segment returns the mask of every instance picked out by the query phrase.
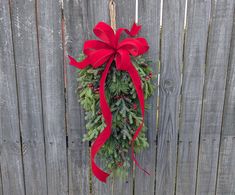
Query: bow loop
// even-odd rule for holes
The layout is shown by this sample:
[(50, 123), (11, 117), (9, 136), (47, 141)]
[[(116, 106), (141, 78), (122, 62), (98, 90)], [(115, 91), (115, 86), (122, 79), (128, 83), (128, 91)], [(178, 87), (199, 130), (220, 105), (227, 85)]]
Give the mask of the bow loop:
[(110, 49), (98, 49), (100, 50), (96, 50), (89, 54), (91, 55), (89, 55), (90, 65), (91, 65), (95, 68), (98, 68), (99, 67), (109, 60), (110, 56), (114, 54), (114, 50)]
[(89, 40), (85, 42), (84, 45), (83, 49), (83, 53), (88, 56), (91, 53), (96, 50), (105, 49), (112, 49), (112, 47), (108, 44), (99, 40)]
[(112, 28), (107, 24), (103, 22), (99, 22), (95, 27), (93, 30), (94, 34), (99, 38), (106, 43), (108, 43), (110, 46), (115, 47), (115, 34)]
[(122, 41), (122, 42), (118, 44), (118, 49), (124, 49), (128, 51), (129, 51), (130, 54), (134, 56), (138, 56), (141, 55), (146, 52), (149, 48), (148, 44), (147, 43), (146, 39), (142, 38), (127, 38)]
[(136, 36), (141, 29), (141, 26), (136, 24), (137, 23), (134, 23), (130, 31), (128, 29), (124, 28), (119, 28), (116, 33), (116, 42), (117, 44), (119, 40), (122, 33), (123, 32), (124, 32), (128, 35), (132, 37)]

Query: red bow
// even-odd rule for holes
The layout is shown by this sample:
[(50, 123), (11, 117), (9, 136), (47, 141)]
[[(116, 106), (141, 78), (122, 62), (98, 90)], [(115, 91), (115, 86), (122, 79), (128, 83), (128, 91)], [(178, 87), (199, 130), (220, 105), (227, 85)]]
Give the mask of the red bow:
[[(134, 56), (138, 56), (144, 54), (149, 48), (148, 44), (145, 38), (130, 38), (133, 36), (137, 35), (142, 26), (136, 26), (135, 22), (130, 31), (124, 28), (120, 28), (115, 33), (111, 27), (107, 24), (103, 22), (99, 22), (94, 28), (93, 31), (96, 36), (102, 40), (89, 40), (84, 43), (83, 53), (87, 56), (82, 62), (77, 62), (73, 57), (69, 56), (70, 60), (70, 64), (80, 69), (83, 69), (89, 65), (90, 65), (94, 68), (100, 67), (106, 63), (106, 65), (101, 77), (100, 82), (99, 90), (100, 98), (100, 108), (106, 124), (106, 126), (93, 143), (91, 147), (91, 160), (92, 170), (95, 176), (102, 182), (106, 182), (107, 178), (109, 174), (100, 169), (96, 164), (94, 159), (97, 153), (111, 135), (112, 119), (112, 114), (111, 112), (105, 96), (105, 83), (108, 72), (112, 62), (115, 61), (117, 70), (122, 70), (128, 72), (131, 78), (139, 99), (142, 117), (144, 120), (144, 96), (141, 84), (141, 79), (137, 71), (131, 61), (130, 55)], [(132, 158), (139, 168), (144, 171), (148, 174), (145, 170), (141, 168), (136, 159), (134, 153), (134, 142), (137, 137), (143, 126), (143, 119), (142, 122), (136, 131), (131, 141), (132, 151)], [(124, 30), (130, 37), (126, 38), (120, 41), (120, 36)]]

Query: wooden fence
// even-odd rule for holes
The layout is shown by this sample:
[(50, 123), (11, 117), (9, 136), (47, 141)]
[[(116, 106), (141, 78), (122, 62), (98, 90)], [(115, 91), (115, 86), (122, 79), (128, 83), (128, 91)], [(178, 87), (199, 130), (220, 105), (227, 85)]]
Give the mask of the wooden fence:
[[(143, 0), (139, 1), (139, 20), (143, 27), (141, 34), (146, 37), (150, 44), (149, 57), (156, 63), (153, 65), (155, 73), (159, 72), (161, 76), (159, 90), (150, 101), (151, 109), (147, 111), (146, 122), (149, 128), (148, 137), (150, 148), (138, 156), (138, 161), (152, 174), (148, 176), (137, 170), (131, 171), (127, 179), (111, 179), (107, 185), (99, 182), (90, 174), (89, 159), (89, 145), (81, 141), (85, 130), (84, 113), (77, 101), (75, 94), (76, 83), (74, 75), (74, 68), (68, 66), (67, 54), (77, 56), (81, 50), (84, 40), (93, 37), (92, 28), (100, 20), (109, 22), (108, 0), (0, 0), (0, 137), (0, 195), (155, 195), (235, 195), (235, 37), (234, 0), (162, 0)], [(135, 0), (116, 0), (117, 8), (117, 27), (130, 27), (134, 20)], [(157, 115), (158, 96), (159, 98), (159, 111)]]

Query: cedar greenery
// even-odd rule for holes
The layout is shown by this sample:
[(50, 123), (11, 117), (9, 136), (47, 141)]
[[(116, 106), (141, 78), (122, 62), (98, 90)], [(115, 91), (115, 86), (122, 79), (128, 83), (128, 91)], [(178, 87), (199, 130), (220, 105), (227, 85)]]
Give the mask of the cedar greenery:
[[(142, 119), (137, 95), (130, 77), (127, 72), (121, 71), (116, 71), (115, 62), (113, 62), (106, 80), (105, 91), (107, 100), (113, 116), (112, 127), (112, 133), (109, 139), (101, 149), (98, 154), (106, 171), (111, 171), (115, 175), (123, 176), (127, 175), (127, 171), (130, 166), (130, 142), (134, 134)], [(85, 111), (85, 116), (87, 132), (84, 136), (84, 141), (89, 141), (91, 142), (96, 139), (100, 132), (104, 129), (105, 125), (99, 105), (99, 81), (104, 68), (104, 66), (94, 69), (90, 65), (88, 67), (82, 70), (77, 69), (76, 75), (77, 75), (78, 88), (77, 89), (78, 99)], [(152, 80), (152, 70), (150, 66), (152, 62), (147, 60), (142, 56), (138, 57), (132, 58), (132, 62), (138, 71), (142, 81), (145, 100), (154, 93), (154, 86)], [(146, 126), (143, 126), (142, 130), (135, 142), (134, 147), (135, 152), (139, 152), (149, 146), (147, 140), (145, 133), (146, 131)], [(83, 54), (77, 59), (80, 61), (85, 58)]]

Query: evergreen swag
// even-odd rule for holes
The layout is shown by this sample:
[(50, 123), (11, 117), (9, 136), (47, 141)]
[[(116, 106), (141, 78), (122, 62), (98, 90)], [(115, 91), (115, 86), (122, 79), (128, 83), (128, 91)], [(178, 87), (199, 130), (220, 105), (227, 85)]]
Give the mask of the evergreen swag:
[[(142, 119), (138, 100), (135, 89), (131, 80), (131, 79), (127, 73), (123, 71), (116, 71), (115, 62), (113, 62), (106, 80), (106, 98), (110, 107), (113, 116), (112, 127), (112, 134), (105, 144), (98, 153), (98, 157), (100, 158), (105, 170), (110, 171), (115, 175), (122, 176), (126, 176), (128, 168), (130, 167), (130, 155), (129, 151), (131, 147), (130, 142), (137, 128), (140, 124)], [(76, 73), (78, 86), (77, 91), (78, 99), (85, 111), (86, 127), (88, 131), (84, 136), (84, 141), (89, 141), (91, 142), (96, 139), (100, 132), (104, 129), (105, 125), (99, 106), (99, 83), (101, 75), (104, 69), (104, 66), (94, 69), (90, 65), (88, 67), (82, 70), (77, 69)], [(151, 80), (153, 79), (151, 66), (150, 68), (151, 61), (146, 60), (142, 55), (138, 57), (132, 58), (132, 63), (137, 69), (141, 78), (143, 86), (144, 95), (146, 99), (152, 95), (154, 91), (154, 85)], [(139, 135), (134, 144), (134, 148), (135, 152), (139, 152), (149, 146), (147, 140), (145, 133), (147, 128), (144, 125)], [(78, 60), (80, 61), (84, 59), (84, 55), (82, 53)]]

